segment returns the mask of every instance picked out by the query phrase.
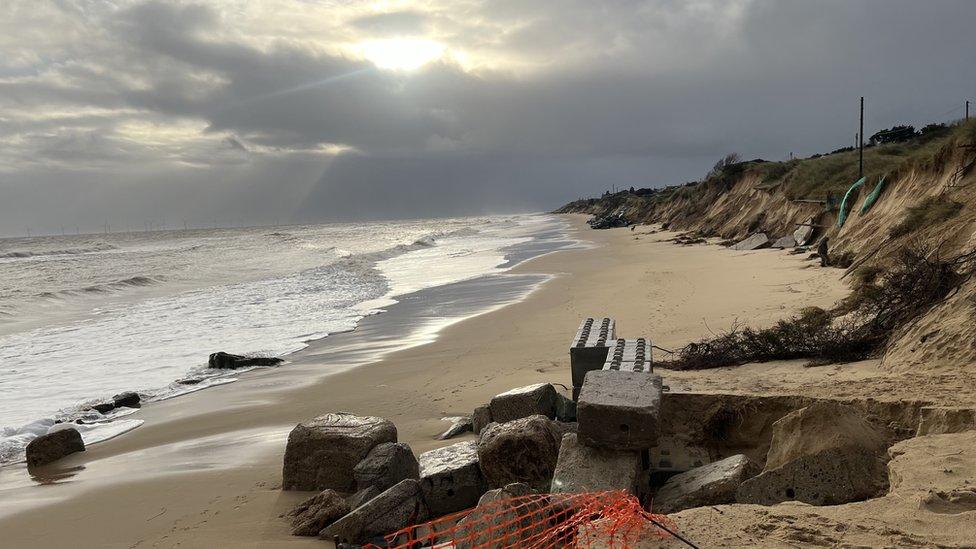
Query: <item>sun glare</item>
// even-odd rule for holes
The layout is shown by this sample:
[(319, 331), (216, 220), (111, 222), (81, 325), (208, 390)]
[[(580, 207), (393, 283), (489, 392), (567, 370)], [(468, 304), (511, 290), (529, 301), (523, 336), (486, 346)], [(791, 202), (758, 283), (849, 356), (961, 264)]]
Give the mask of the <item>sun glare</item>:
[(441, 57), (446, 49), (444, 45), (433, 41), (420, 39), (384, 39), (361, 43), (358, 48), (363, 56), (379, 68), (393, 70), (414, 70)]

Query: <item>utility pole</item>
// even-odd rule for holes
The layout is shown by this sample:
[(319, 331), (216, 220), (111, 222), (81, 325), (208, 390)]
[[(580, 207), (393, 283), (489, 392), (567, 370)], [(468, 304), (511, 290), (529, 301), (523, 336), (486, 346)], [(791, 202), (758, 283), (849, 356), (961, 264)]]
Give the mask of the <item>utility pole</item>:
[(968, 100), (966, 100), (965, 107), (965, 118), (967, 122), (969, 119), (969, 109), (970, 101)]
[(859, 178), (863, 176), (863, 155), (864, 141), (863, 137), (864, 131), (864, 98), (863, 95), (860, 99), (860, 120), (859, 143)]

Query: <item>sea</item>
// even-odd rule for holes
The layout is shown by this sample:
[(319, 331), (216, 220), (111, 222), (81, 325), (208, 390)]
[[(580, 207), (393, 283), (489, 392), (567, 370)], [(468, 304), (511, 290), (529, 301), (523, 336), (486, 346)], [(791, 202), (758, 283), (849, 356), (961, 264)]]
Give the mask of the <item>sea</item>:
[(208, 354), (218, 351), (254, 356), (274, 356), (286, 359), (315, 341), (354, 330), (365, 317), (381, 314), (404, 297), (429, 289), (501, 274), (531, 257), (574, 246), (565, 220), (544, 214), (514, 215), (292, 226), (183, 230), (0, 239), (0, 464), (23, 461), (25, 445), (34, 437), (69, 425), (80, 430), (87, 444), (109, 439), (141, 425), (134, 409), (121, 408), (102, 414), (90, 407), (124, 391), (135, 391), (148, 403), (235, 381), (247, 372), (207, 369)]

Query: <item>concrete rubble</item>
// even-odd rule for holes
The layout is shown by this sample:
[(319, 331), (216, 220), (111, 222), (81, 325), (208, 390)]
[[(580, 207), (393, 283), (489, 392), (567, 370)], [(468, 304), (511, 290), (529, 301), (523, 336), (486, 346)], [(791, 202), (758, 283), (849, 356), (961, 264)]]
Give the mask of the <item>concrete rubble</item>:
[(643, 372), (602, 370), (588, 373), (579, 397), (578, 405), (579, 439), (585, 445), (621, 450), (642, 450), (655, 446), (659, 435), (659, 422), (662, 388), (662, 380), (660, 376)]
[(351, 511), (351, 506), (340, 494), (330, 489), (322, 492), (304, 501), (288, 514), (293, 517), (292, 526), (292, 535), (301, 536), (317, 536), (320, 531)]
[(419, 464), (409, 445), (402, 443), (385, 442), (377, 445), (354, 467), (354, 474), (357, 490), (362, 490), (370, 486), (375, 486), (378, 490), (383, 491), (405, 479), (419, 479), (420, 473)]
[(480, 466), (478, 446), (475, 441), (465, 441), (423, 453), (420, 457), (420, 486), (432, 516), (439, 516), (463, 510), (474, 506), (488, 488)]
[(759, 473), (760, 467), (744, 455), (739, 454), (691, 470), (671, 477), (655, 494), (652, 507), (653, 512), (667, 514), (689, 508), (730, 503), (735, 502), (736, 492), (741, 483)]
[(363, 417), (345, 413), (329, 413), (299, 424), (289, 434), (284, 457), (283, 472), (283, 490), (294, 490), (319, 491), (331, 488), (343, 492), (353, 492), (356, 485), (354, 469), (374, 447), (385, 442), (397, 442), (397, 431), (393, 423), (385, 419), (374, 417)]
[(388, 489), (322, 530), (318, 535), (323, 539), (335, 539), (341, 543), (360, 544), (408, 526), (428, 520), (430, 515), (417, 480), (407, 479)]
[(489, 408), (493, 422), (503, 423), (534, 415), (542, 415), (551, 419), (555, 417), (557, 396), (556, 390), (550, 383), (542, 383), (516, 388), (497, 395), (490, 400)]
[(568, 493), (598, 491), (625, 490), (631, 493), (636, 493), (641, 467), (641, 458), (638, 452), (625, 450), (621, 451), (590, 447), (580, 444), (575, 433), (566, 433), (562, 438), (556, 466), (551, 484), (550, 493)]
[(478, 443), (478, 453), (481, 468), (490, 488), (498, 488), (513, 483), (522, 482), (537, 490), (543, 491), (548, 489), (555, 469), (562, 434), (553, 422), (544, 416), (535, 415), (506, 423), (493, 423), (481, 433)]
[(788, 235), (780, 238), (775, 241), (771, 246), (772, 248), (783, 249), (793, 248), (797, 245), (796, 241), (793, 236)]
[(771, 242), (766, 234), (760, 232), (752, 235), (732, 246), (732, 250), (743, 251), (755, 250), (770, 247)]
[(477, 436), (492, 421), (491, 411), (489, 405), (483, 405), (475, 408), (472, 415), (472, 430)]

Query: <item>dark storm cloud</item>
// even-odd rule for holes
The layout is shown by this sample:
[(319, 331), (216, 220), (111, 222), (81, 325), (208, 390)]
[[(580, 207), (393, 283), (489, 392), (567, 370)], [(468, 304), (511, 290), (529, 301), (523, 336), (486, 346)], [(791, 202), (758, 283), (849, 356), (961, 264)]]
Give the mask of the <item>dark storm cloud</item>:
[[(976, 67), (967, 60), (976, 40), (970, 29), (976, 3), (961, 1), (683, 1), (567, 2), (479, 1), (426, 3), (390, 12), (372, 12), (355, 3), (331, 7), (291, 0), (191, 2), (68, 0), (55, 3), (15, 2), (0, 34), (0, 192), (0, 231), (10, 233), (45, 216), (98, 227), (106, 216), (140, 218), (165, 209), (171, 217), (207, 220), (245, 216), (254, 221), (410, 216), (545, 208), (614, 186), (652, 186), (694, 179), (726, 152), (773, 159), (828, 150), (850, 143), (856, 128), (857, 97), (868, 96), (868, 129), (958, 117), (964, 100), (975, 95)], [(383, 70), (354, 54), (356, 42), (401, 37), (433, 40), (447, 46), (445, 58), (410, 72)], [(264, 8), (249, 20), (239, 13)]]

